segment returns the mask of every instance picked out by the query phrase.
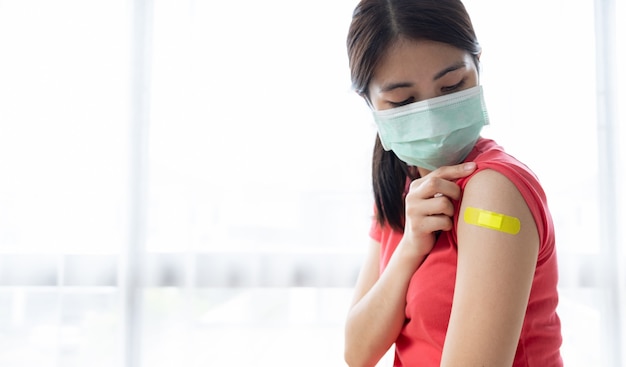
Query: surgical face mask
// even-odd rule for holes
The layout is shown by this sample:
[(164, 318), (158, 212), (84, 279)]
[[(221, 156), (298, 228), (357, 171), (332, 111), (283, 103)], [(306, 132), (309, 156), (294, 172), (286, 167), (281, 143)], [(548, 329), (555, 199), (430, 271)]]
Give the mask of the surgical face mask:
[(395, 108), (373, 112), (380, 139), (384, 149), (393, 151), (399, 159), (410, 165), (432, 170), (442, 166), (452, 165), (460, 163), (467, 157), (478, 139), (483, 126), (489, 124), (481, 85), (464, 90)]

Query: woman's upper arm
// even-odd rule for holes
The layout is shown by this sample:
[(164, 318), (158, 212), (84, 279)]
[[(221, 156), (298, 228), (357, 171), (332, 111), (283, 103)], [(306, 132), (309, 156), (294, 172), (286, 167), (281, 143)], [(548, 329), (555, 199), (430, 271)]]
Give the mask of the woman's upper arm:
[[(458, 249), (457, 272), (452, 310), (442, 357), (442, 366), (503, 366), (512, 364), (517, 346), (527, 306), (539, 249), (539, 237), (536, 224), (526, 202), (512, 182), (496, 171), (484, 170), (472, 177), (466, 186), (460, 209), (457, 229)], [(464, 214), (468, 207), (502, 214), (519, 220), (519, 232), (514, 234), (497, 229), (497, 220), (492, 229), (465, 222)]]
[(369, 291), (379, 278), (380, 266), (380, 252), (381, 246), (379, 242), (372, 239), (369, 244), (368, 250), (366, 254), (365, 260), (359, 273), (354, 290), (354, 294), (351, 306), (353, 306)]

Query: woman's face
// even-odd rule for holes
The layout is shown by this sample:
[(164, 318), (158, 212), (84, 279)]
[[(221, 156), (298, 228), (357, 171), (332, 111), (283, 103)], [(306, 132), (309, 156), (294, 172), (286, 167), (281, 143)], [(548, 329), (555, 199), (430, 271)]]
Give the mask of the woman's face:
[(428, 40), (412, 40), (402, 39), (392, 45), (375, 70), (368, 92), (371, 105), (377, 110), (383, 110), (467, 89), (478, 85), (478, 72), (472, 56), (468, 52), (447, 44)]

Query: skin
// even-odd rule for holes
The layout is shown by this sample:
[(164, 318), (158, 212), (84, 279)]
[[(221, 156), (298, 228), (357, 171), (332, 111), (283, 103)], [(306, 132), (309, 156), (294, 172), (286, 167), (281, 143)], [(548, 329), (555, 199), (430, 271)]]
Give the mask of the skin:
[[(517, 217), (521, 223), (521, 231), (513, 235), (464, 223), (460, 214), (457, 230), (458, 246), (457, 276), (450, 320), (442, 354), (441, 366), (511, 366), (514, 357), (528, 301), (539, 249), (539, 238), (535, 222), (525, 201), (513, 183), (499, 173), (491, 170), (484, 170), (474, 175), (466, 185), (461, 204), (461, 213), (469, 206)], [(406, 223), (403, 237), (383, 272), (379, 274), (381, 243), (371, 240), (369, 251), (355, 287), (354, 298), (346, 321), (345, 348), (345, 360), (351, 366), (374, 366), (396, 340), (405, 320), (406, 295), (410, 280), (432, 248), (435, 242), (434, 232), (452, 230), (454, 207), (451, 201), (461, 199), (461, 191), (455, 181), (474, 172), (476, 164), (468, 163), (430, 171), (416, 167), (422, 177), (411, 183), (406, 199)], [(392, 46), (376, 69), (366, 97), (373, 108), (382, 110), (451, 93), (478, 85), (478, 72), (470, 54), (447, 44), (423, 40), (418, 41), (402, 39)]]

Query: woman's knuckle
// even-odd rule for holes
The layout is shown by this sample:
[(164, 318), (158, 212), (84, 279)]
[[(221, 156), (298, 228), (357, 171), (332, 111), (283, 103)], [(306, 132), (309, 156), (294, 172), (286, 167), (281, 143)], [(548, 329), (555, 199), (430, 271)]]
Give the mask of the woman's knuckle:
[(424, 182), (423, 184), (426, 189), (430, 191), (434, 190), (437, 188), (438, 184), (436, 179), (432, 177), (428, 177)]

